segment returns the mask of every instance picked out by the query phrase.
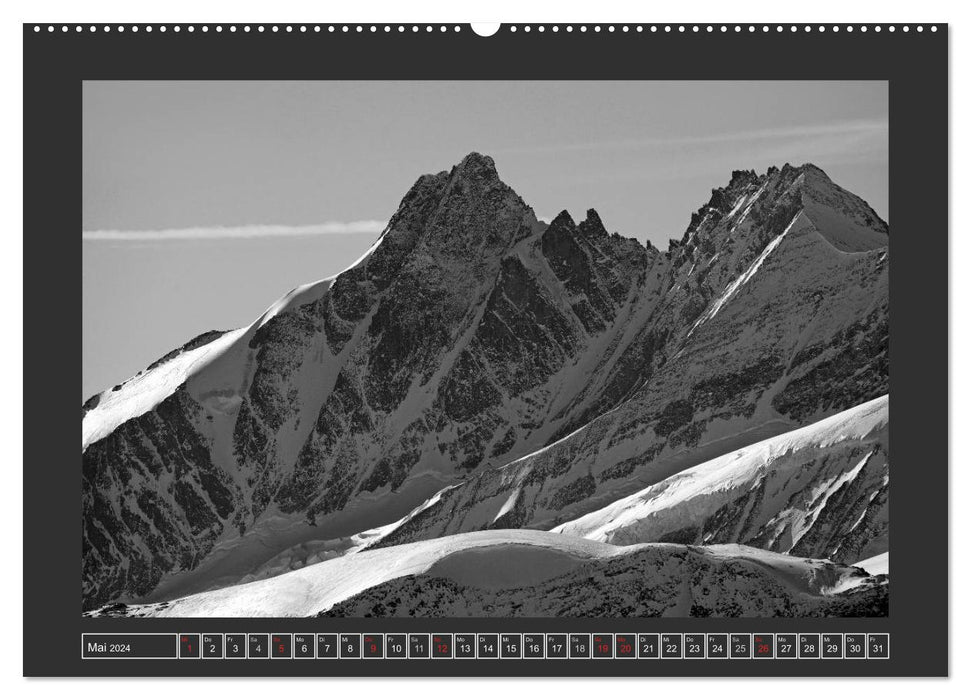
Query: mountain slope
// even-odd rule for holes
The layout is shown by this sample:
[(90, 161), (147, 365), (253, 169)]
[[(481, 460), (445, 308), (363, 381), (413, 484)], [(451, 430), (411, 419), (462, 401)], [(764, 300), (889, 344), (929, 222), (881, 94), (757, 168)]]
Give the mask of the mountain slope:
[[(498, 179), (492, 160), (473, 153), (451, 171), (420, 178), (404, 199), (378, 244), (356, 265), (277, 304), (249, 328), (229, 334), (196, 352), (221, 344), (198, 363), (189, 352), (170, 356), (144, 375), (157, 385), (153, 393), (141, 392), (142, 376), (90, 401), (84, 417), (84, 555), (86, 604), (197, 590), (217, 579), (244, 575), (250, 567), (303, 540), (346, 536), (404, 514), (457, 475), (540, 447), (557, 423), (586, 408), (582, 402), (555, 419), (551, 414), (573, 399), (577, 373), (590, 374), (617, 349), (622, 327), (650, 297), (636, 283), (661, 253), (606, 233), (594, 211), (579, 226), (561, 216), (552, 230), (577, 236), (579, 254), (547, 246), (556, 274), (542, 251), (544, 228), (524, 203)], [(588, 272), (565, 293), (560, 277), (585, 264)], [(607, 256), (612, 264), (595, 269), (591, 256)], [(134, 407), (126, 422), (115, 407)], [(586, 290), (597, 306), (584, 304)]]
[[(837, 187), (813, 166), (734, 173), (729, 185), (716, 191), (666, 253), (608, 232), (593, 209), (578, 224), (565, 211), (546, 226), (498, 176), (491, 158), (472, 153), (451, 170), (418, 178), (380, 238), (362, 259), (337, 277), (294, 290), (246, 329), (203, 335), (123, 384), (88, 401), (82, 409), (83, 605), (88, 609), (112, 601), (164, 600), (240, 581), (291, 549), (312, 541), (334, 542), (333, 557), (360, 547), (354, 535), (403, 519), (381, 543), (406, 542), (476, 529), (500, 527), (551, 528), (707, 459), (887, 393), (887, 227), (862, 201)], [(450, 485), (427, 509), (418, 506)]]
[[(653, 366), (627, 400), (554, 443), (501, 468), (479, 472), (390, 535), (385, 542), (397, 543), (492, 527), (530, 527), (548, 529), (596, 509), (697, 464), (883, 395), (888, 389), (888, 315), (887, 248), (845, 253), (830, 243), (829, 233), (816, 226), (792, 190), (804, 181), (797, 174), (787, 187), (772, 178), (782, 178), (783, 170), (735, 198), (731, 213), (708, 229), (709, 211), (687, 236), (685, 245), (698, 245), (690, 254), (675, 246), (671, 285), (641, 333), (664, 341), (631, 345), (653, 353)], [(763, 241), (732, 264), (729, 256), (738, 254), (741, 240)], [(694, 293), (706, 300), (696, 313), (684, 314)], [(707, 241), (721, 241), (721, 249), (697, 255)], [(717, 259), (722, 255), (735, 276), (728, 275)], [(762, 200), (772, 193), (774, 204)]]
[(812, 424), (734, 451), (677, 474), (617, 502), (555, 528), (556, 532), (616, 544), (659, 541), (702, 544), (740, 543), (768, 550), (850, 563), (870, 557), (887, 550), (889, 481), (888, 445), (889, 403), (885, 396)]

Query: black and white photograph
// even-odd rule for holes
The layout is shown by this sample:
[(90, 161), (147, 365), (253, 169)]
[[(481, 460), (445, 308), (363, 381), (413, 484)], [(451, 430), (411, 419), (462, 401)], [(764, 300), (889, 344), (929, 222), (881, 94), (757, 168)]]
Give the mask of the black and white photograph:
[(889, 83), (885, 81), (84, 81), (81, 87), (82, 205), (81, 614), (86, 617), (265, 618), (864, 618), (890, 615), (889, 286)]

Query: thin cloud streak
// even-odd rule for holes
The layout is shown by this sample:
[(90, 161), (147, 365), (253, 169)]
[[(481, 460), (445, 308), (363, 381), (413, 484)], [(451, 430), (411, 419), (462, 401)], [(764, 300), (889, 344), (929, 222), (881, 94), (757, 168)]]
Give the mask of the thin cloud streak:
[(376, 220), (361, 220), (348, 222), (328, 222), (301, 226), (269, 225), (226, 226), (152, 230), (100, 230), (84, 231), (82, 235), (84, 241), (131, 241), (135, 242), (225, 240), (240, 239), (258, 239), (282, 237), (299, 237), (348, 234), (380, 234), (385, 228), (388, 222)]
[(793, 139), (832, 136), (881, 134), (889, 131), (888, 120), (879, 120), (856, 120), (804, 126), (773, 128), (728, 133), (673, 137), (655, 137), (640, 139), (618, 140), (565, 144), (540, 144), (525, 146), (492, 149), (496, 153), (532, 153), (599, 150), (613, 148), (688, 147), (743, 142), (772, 141), (782, 139)]

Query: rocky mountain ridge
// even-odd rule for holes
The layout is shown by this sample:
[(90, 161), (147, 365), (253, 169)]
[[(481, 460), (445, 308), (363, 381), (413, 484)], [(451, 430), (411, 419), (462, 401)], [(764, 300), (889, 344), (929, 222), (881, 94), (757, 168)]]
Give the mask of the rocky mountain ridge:
[[(164, 599), (237, 580), (266, 560), (306, 540), (346, 537), (405, 515), (446, 484), (458, 485), (396, 535), (420, 539), (485, 527), (552, 527), (730, 449), (857, 405), (887, 392), (887, 227), (867, 205), (811, 166), (738, 172), (692, 218), (687, 231), (664, 252), (608, 232), (593, 209), (578, 224), (564, 211), (546, 226), (499, 177), (491, 158), (471, 153), (454, 169), (418, 178), (380, 238), (358, 263), (334, 278), (296, 289), (249, 327), (188, 344), (139, 376), (85, 403), (83, 466), (83, 601), (87, 608), (118, 600)], [(484, 523), (474, 514), (496, 500), (511, 503), (499, 521)]]

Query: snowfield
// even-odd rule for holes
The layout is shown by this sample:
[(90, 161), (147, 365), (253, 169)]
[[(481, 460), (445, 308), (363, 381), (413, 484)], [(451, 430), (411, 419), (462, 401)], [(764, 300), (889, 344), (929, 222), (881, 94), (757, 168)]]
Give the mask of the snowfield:
[(190, 377), (236, 343), (247, 329), (239, 329), (226, 333), (205, 345), (182, 353), (152, 368), (142, 372), (123, 383), (116, 389), (110, 389), (101, 393), (97, 406), (87, 412), (82, 419), (82, 451), (91, 444), (107, 436), (121, 424), (152, 409), (171, 394)]
[(520, 556), (507, 559), (503, 555), (510, 546), (523, 545), (537, 551), (539, 555), (550, 555), (559, 562), (558, 572), (565, 562), (579, 564), (587, 560), (615, 556), (627, 548), (540, 531), (524, 530), (496, 530), (470, 533), (405, 545), (350, 554), (268, 579), (193, 595), (173, 601), (165, 607), (153, 605), (147, 606), (148, 610), (157, 608), (157, 617), (300, 617), (311, 616), (367, 589), (399, 577), (425, 573), (451, 555), (479, 549), (491, 549), (497, 554), (479, 574), (486, 579), (516, 574), (522, 563)]
[(889, 575), (889, 552), (885, 552), (854, 564), (855, 566), (864, 570), (868, 573), (874, 576), (883, 575)]

